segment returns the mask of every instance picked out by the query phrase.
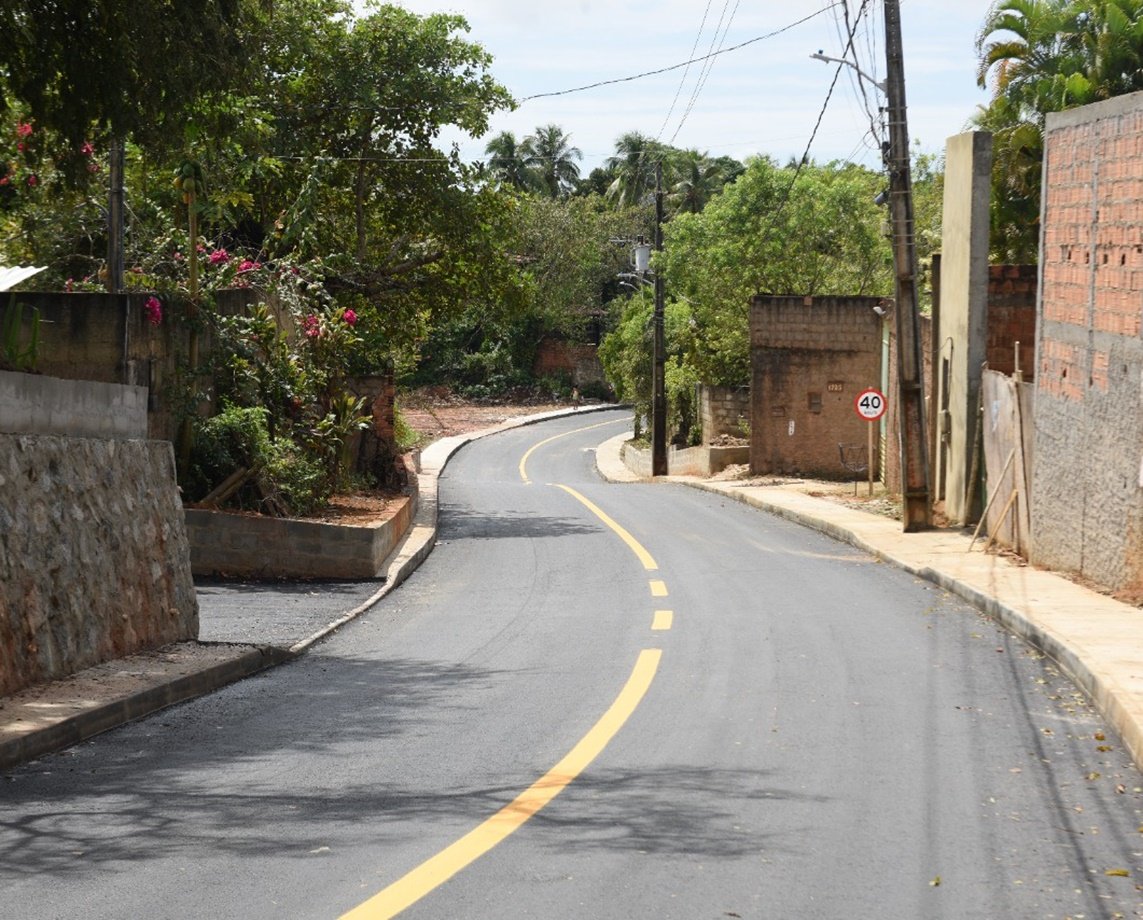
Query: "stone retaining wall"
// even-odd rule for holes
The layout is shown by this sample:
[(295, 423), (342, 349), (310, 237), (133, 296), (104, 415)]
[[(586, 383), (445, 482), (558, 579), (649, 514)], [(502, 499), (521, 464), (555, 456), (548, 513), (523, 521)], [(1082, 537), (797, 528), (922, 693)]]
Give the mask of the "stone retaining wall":
[(0, 696), (37, 682), (59, 678), (106, 660), (198, 636), (198, 614), (181, 507), (175, 484), (173, 449), (168, 441), (104, 440), (35, 435), (0, 434)]
[(373, 525), (355, 526), (238, 514), (198, 509), (185, 509), (185, 520), (191, 548), (191, 565), (195, 575), (229, 575), (263, 577), (364, 579), (379, 576), (383, 563), (409, 528), (416, 508), (416, 494), (403, 500), (397, 512), (391, 519)]

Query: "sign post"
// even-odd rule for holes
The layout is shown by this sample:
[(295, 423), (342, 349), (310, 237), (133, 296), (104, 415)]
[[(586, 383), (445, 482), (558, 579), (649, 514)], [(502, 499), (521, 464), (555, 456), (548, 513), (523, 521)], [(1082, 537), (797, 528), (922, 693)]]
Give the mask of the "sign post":
[(887, 407), (887, 401), (883, 393), (874, 388), (868, 388), (855, 396), (854, 405), (856, 414), (868, 423), (867, 430), (867, 453), (868, 493), (871, 498), (873, 494), (874, 444), (874, 426), (885, 414)]

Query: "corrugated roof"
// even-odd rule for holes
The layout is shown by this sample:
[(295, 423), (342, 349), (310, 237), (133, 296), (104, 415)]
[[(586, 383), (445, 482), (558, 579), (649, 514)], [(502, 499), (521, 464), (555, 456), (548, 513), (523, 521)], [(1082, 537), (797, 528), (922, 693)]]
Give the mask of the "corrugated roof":
[(45, 270), (46, 267), (25, 266), (9, 267), (0, 266), (0, 292), (7, 291), (28, 278)]

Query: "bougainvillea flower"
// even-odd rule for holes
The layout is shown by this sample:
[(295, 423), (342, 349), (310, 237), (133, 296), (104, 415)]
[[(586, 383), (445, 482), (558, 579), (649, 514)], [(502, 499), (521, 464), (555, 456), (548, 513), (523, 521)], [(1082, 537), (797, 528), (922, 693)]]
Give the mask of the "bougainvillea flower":
[(33, 133), (33, 129), (31, 123), (19, 123), (16, 128), (16, 132), (19, 137), (25, 137), (29, 136)]
[(94, 154), (94, 149), (93, 145), (89, 142), (85, 142), (80, 148), (80, 152), (85, 156), (89, 157)]
[(310, 314), (303, 320), (304, 334), (310, 338), (316, 338), (321, 335), (320, 322), (316, 315)]
[(262, 267), (260, 262), (245, 259), (240, 264), (237, 270), (239, 274), (260, 269)]
[(161, 303), (157, 297), (150, 296), (144, 304), (144, 311), (146, 312), (148, 320), (152, 325), (159, 325), (162, 320), (162, 308)]
[(210, 264), (212, 265), (225, 264), (229, 259), (229, 253), (223, 248), (219, 248), (211, 252), (208, 259)]
[(356, 324), (358, 317), (354, 310), (350, 309), (346, 309), (343, 315), (343, 319), (348, 325), (353, 326)]

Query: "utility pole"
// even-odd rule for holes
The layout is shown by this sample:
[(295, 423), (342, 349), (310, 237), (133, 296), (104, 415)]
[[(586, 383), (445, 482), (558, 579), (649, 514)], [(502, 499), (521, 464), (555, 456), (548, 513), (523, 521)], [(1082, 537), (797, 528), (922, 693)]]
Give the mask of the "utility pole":
[(116, 294), (123, 290), (124, 262), (124, 147), (122, 139), (114, 138), (111, 142), (109, 152), (109, 196), (108, 219), (107, 266), (106, 286), (109, 293)]
[(886, 163), (889, 175), (890, 204), (896, 283), (896, 311), (899, 433), (900, 441), (904, 532), (914, 532), (931, 527), (930, 482), (925, 420), (922, 354), (918, 313), (916, 256), (900, 11), (899, 0), (885, 0), (886, 63), (887, 67), (886, 85), (889, 141)]
[[(654, 269), (653, 356), (652, 409), (652, 476), (665, 476), (668, 472), (666, 425), (665, 363), (664, 299), (664, 284), (661, 264)], [(663, 247), (663, 236), (662, 232), (663, 212), (662, 161), (656, 163), (656, 218), (654, 247), (656, 252), (661, 254)]]

